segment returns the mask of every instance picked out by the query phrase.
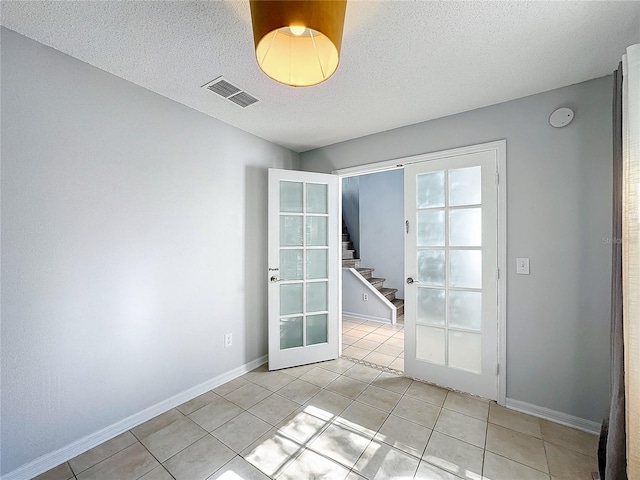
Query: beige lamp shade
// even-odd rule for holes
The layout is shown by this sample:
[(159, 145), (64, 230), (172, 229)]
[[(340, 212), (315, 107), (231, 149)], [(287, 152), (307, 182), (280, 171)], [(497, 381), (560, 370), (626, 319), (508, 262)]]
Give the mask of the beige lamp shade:
[(250, 0), (257, 63), (266, 75), (279, 82), (293, 86), (311, 86), (323, 82), (331, 76), (338, 67), (346, 7), (346, 0), (277, 1), (263, 0)]

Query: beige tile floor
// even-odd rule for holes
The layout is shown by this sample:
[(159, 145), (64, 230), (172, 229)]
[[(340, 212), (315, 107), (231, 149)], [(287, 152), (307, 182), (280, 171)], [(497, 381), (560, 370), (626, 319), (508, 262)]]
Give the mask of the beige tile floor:
[(398, 318), (396, 325), (392, 325), (360, 319), (354, 317), (344, 316), (342, 329), (343, 335), (343, 355), (354, 359), (361, 360), (393, 369), (402, 372), (404, 371), (404, 320), (402, 316)]
[(263, 366), (198, 397), (106, 442), (37, 478), (51, 480), (204, 480), (315, 479), (338, 480), (426, 479), (453, 480), (461, 478), (470, 480), (591, 479), (590, 472), (596, 470), (597, 437), (500, 407), (495, 404), (340, 359), (271, 373)]

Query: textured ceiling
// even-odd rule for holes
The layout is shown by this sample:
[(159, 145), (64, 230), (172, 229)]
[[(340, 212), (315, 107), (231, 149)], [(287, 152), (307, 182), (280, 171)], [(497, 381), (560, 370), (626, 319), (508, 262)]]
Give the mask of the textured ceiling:
[[(628, 45), (640, 42), (640, 2), (438, 2), (348, 1), (341, 60), (337, 73), (322, 85), (306, 88), (294, 88), (277, 84), (262, 74), (255, 62), (248, 1), (3, 1), (2, 6), (2, 25), (123, 78), (266, 139), (298, 151), (302, 151), (385, 130), (509, 100), (611, 74)], [(261, 100), (245, 110), (199, 87), (221, 74)]]

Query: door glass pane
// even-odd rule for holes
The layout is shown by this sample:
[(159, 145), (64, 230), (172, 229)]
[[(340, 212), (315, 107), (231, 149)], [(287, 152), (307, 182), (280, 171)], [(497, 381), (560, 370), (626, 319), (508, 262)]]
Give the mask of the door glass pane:
[(482, 252), (479, 250), (452, 250), (449, 252), (450, 260), (450, 286), (472, 288), (482, 288)]
[(445, 290), (439, 289), (424, 288), (418, 287), (417, 292), (417, 323), (445, 326)]
[(306, 312), (327, 311), (327, 282), (313, 282), (306, 284), (306, 290), (307, 294), (306, 301)]
[(417, 212), (417, 246), (445, 246), (445, 216), (443, 210), (425, 210)]
[(482, 292), (458, 291), (449, 291), (449, 326), (462, 328), (479, 331), (481, 330), (482, 320)]
[(318, 250), (307, 250), (306, 255), (307, 255), (306, 264), (306, 279), (322, 279), (327, 278), (327, 265), (328, 263), (327, 258), (328, 250), (324, 249)]
[(307, 213), (328, 213), (327, 206), (327, 184), (317, 184), (307, 183)]
[(280, 284), (280, 315), (286, 315), (302, 313), (303, 299), (302, 293), (303, 291), (303, 283), (299, 283), (295, 284)]
[(449, 340), (449, 366), (466, 370), (477, 373), (481, 373), (482, 362), (481, 359), (481, 334), (455, 331), (449, 330), (448, 334)]
[(280, 215), (280, 246), (303, 246), (303, 216)]
[(443, 365), (445, 364), (445, 329), (429, 327), (421, 325), (416, 325), (416, 355), (417, 359), (424, 360)]
[(327, 342), (327, 314), (321, 314), (319, 315), (313, 315), (307, 316), (307, 345), (312, 345)]
[(445, 250), (422, 250), (417, 252), (417, 261), (418, 281), (423, 284), (437, 286), (445, 286)]
[(445, 204), (445, 193), (444, 171), (417, 175), (417, 208), (424, 208), (443, 207)]
[(284, 350), (290, 348), (299, 347), (303, 345), (303, 317), (294, 317), (292, 318), (283, 318), (280, 322), (280, 349)]
[(290, 212), (303, 213), (303, 184), (299, 182), (280, 181), (280, 212)]
[(280, 250), (280, 278), (283, 280), (301, 280), (303, 276), (303, 250), (299, 249), (293, 250)]
[(481, 203), (481, 166), (456, 169), (449, 170), (449, 205), (453, 206), (479, 204)]
[(482, 238), (482, 215), (481, 208), (472, 208), (468, 209), (451, 210), (449, 213), (450, 217), (449, 227), (450, 231), (449, 241), (451, 246), (481, 246)]
[(313, 217), (306, 217), (306, 237), (307, 245), (312, 246), (328, 246), (327, 240), (328, 217)]

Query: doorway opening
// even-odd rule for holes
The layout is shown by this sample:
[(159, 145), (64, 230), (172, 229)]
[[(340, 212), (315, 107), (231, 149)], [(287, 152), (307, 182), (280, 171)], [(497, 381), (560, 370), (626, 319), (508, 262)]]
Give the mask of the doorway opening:
[(396, 169), (342, 178), (342, 330), (343, 356), (380, 368), (402, 374), (404, 369), (404, 169)]
[[(342, 262), (355, 262), (342, 268), (341, 305), (342, 355), (386, 369), (386, 363), (395, 361), (405, 375), (492, 399), (504, 404), (506, 393), (505, 385), (506, 345), (506, 275), (501, 275), (506, 263), (506, 141), (488, 143), (333, 171), (340, 177), (342, 215), (348, 235)], [(397, 232), (403, 246), (399, 255), (391, 255), (392, 249), (383, 247), (382, 259), (399, 258), (401, 280), (404, 315), (399, 324), (397, 315), (382, 315), (370, 308), (359, 313), (353, 303), (363, 309), (367, 304), (366, 290), (357, 295), (348, 294), (349, 283), (359, 268), (369, 267), (366, 252), (367, 244), (362, 232), (367, 226), (359, 224), (369, 218), (361, 205), (372, 205), (374, 222), (383, 225), (373, 232), (373, 245), (378, 246), (386, 233)], [(377, 183), (382, 188), (362, 202), (362, 183), (375, 180), (378, 174), (395, 174), (404, 179), (397, 225), (392, 228), (393, 217), (379, 211), (386, 206), (380, 193), (389, 190), (390, 181)], [(405, 338), (402, 352), (388, 348), (395, 343), (394, 336)], [(354, 181), (358, 192), (357, 209), (353, 208), (350, 196)], [(351, 229), (349, 217), (355, 211), (357, 229)], [(382, 350), (398, 355), (393, 361), (384, 356)], [(372, 278), (389, 276), (374, 272)], [(356, 231), (356, 242), (350, 237)], [(349, 250), (355, 251), (352, 260)]]
[[(506, 141), (499, 141), (337, 171), (331, 174), (269, 169), (269, 368), (273, 370), (338, 358), (339, 354), (435, 384), (505, 403), (506, 289), (504, 270), (506, 263), (506, 191), (505, 187)], [(350, 205), (342, 206), (342, 181), (351, 177), (358, 177), (357, 229), (349, 227)], [(394, 202), (383, 196), (393, 191), (393, 176), (397, 176)], [(367, 248), (379, 251), (377, 259), (368, 256)], [(344, 212), (345, 232), (339, 229)], [(396, 214), (390, 214), (394, 203)]]

